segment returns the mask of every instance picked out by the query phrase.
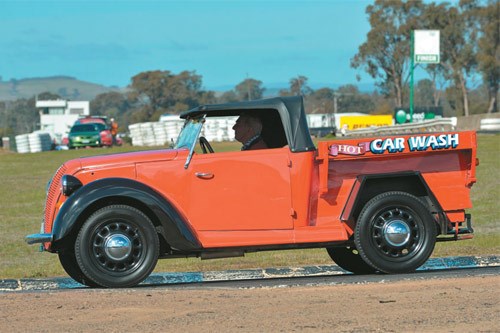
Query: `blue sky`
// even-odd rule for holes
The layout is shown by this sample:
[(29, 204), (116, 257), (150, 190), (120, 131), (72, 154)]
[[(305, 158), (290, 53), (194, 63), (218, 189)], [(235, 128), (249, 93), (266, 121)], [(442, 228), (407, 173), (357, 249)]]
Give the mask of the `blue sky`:
[(49, 1), (0, 0), (0, 75), (4, 80), (61, 75), (73, 76), (79, 79), (105, 85), (123, 87), (129, 84), (132, 76), (147, 70), (169, 70), (175, 73), (185, 70), (195, 71), (202, 76), (204, 88), (233, 87), (248, 76), (262, 81), (265, 88), (288, 81), (299, 74), (308, 77), (310, 86), (356, 83), (356, 75), (361, 74), (363, 84), (373, 82), (364, 72), (350, 68), (350, 60), (364, 41), (370, 28), (364, 9), (373, 1), (357, 0), (306, 1), (189, 1), (115, 0), (99, 1), (71, 0)]

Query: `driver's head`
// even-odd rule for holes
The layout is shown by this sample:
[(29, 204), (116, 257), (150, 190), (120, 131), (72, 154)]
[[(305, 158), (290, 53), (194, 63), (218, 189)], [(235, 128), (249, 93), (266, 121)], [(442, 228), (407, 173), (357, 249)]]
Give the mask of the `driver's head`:
[(262, 123), (259, 117), (254, 116), (247, 113), (244, 113), (240, 115), (232, 129), (235, 131), (235, 139), (241, 143), (245, 143), (253, 137), (261, 133), (262, 129)]

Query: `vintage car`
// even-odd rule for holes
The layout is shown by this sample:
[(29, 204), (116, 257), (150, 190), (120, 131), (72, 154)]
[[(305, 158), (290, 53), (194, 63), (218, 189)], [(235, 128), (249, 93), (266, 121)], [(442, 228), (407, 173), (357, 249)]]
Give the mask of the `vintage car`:
[[(471, 216), (464, 211), (472, 206), (469, 193), (475, 181), (476, 157), (476, 132), (431, 133), (356, 139), (321, 141), (315, 146), (309, 134), (302, 97), (282, 97), (217, 105), (203, 105), (181, 114), (185, 124), (173, 148), (80, 158), (68, 161), (58, 169), (49, 185), (41, 233), (26, 236), (27, 243), (41, 243), (43, 250), (58, 254), (62, 266), (71, 277), (85, 285), (103, 287), (127, 287), (137, 285), (151, 274), (159, 258), (198, 257), (204, 259), (239, 256), (257, 251), (310, 248), (326, 248), (333, 261), (346, 270), (357, 274), (411, 272), (427, 261), (437, 241), (472, 238)], [(263, 122), (262, 136), (269, 148), (258, 150), (216, 152), (201, 134), (206, 117), (237, 116), (243, 112), (257, 114)]]

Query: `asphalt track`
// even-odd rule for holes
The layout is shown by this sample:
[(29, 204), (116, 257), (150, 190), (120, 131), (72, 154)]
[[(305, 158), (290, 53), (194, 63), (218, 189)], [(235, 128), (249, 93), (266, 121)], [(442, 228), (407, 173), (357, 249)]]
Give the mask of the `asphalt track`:
[[(187, 272), (153, 273), (139, 286), (179, 285), (196, 284), (210, 282), (261, 280), (307, 277), (315, 277), (339, 275), (353, 275), (333, 264), (331, 265), (311, 266), (279, 268), (256, 269), (198, 272)], [(74, 289), (87, 288), (68, 277), (55, 277), (56, 278), (20, 279), (4, 279), (0, 280), (0, 292), (32, 291)], [(431, 258), (422, 266), (416, 271), (433, 271), (472, 268), (500, 267), (500, 257), (496, 256), (468, 256), (466, 257), (455, 257)]]

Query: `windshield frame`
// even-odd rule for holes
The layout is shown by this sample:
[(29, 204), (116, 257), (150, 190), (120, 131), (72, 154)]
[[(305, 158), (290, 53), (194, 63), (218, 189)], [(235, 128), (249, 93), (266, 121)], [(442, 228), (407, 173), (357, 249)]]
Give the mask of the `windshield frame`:
[(192, 158), (197, 141), (202, 129), (206, 119), (206, 113), (201, 116), (187, 118), (174, 146), (174, 149), (181, 149), (185, 148), (189, 149), (189, 153), (186, 161), (183, 168), (187, 169), (189, 165)]

